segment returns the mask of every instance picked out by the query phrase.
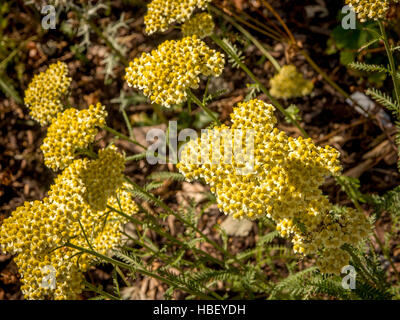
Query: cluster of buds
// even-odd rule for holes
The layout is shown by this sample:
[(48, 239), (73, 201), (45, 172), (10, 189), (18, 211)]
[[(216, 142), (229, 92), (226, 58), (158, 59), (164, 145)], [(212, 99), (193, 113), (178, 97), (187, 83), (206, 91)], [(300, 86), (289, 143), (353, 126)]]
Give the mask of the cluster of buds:
[(58, 62), (49, 66), (46, 71), (34, 76), (27, 89), (25, 92), (24, 102), (30, 110), (30, 116), (35, 120), (39, 122), (42, 126), (50, 124), (57, 114), (64, 109), (63, 99), (65, 98), (70, 85), (71, 79), (68, 75), (68, 68), (66, 64), (62, 62)]
[(294, 65), (287, 65), (282, 67), (278, 74), (271, 78), (270, 83), (271, 88), (270, 91), (271, 95), (276, 98), (282, 98), (287, 99), (305, 96), (311, 93), (314, 86), (312, 82), (304, 78)]
[(209, 13), (200, 13), (195, 15), (189, 20), (185, 22), (182, 26), (182, 32), (184, 37), (195, 35), (200, 38), (204, 38), (213, 34), (215, 26), (212, 17)]
[[(54, 170), (63, 170), (56, 178), (46, 197), (40, 201), (26, 202), (15, 210), (3, 223), (0, 228), (0, 247), (2, 251), (15, 255), (15, 261), (19, 269), (22, 284), (21, 289), (26, 299), (72, 299), (77, 297), (83, 289), (84, 273), (96, 262), (93, 256), (76, 250), (74, 246), (90, 249), (104, 255), (117, 246), (122, 239), (121, 228), (126, 221), (118, 212), (133, 214), (138, 211), (138, 207), (131, 197), (127, 187), (123, 182), (123, 172), (125, 168), (125, 157), (112, 145), (99, 151), (94, 159), (76, 159), (76, 151), (88, 152), (93, 156), (93, 152), (86, 149), (94, 140), (99, 128), (104, 126), (107, 113), (104, 106), (99, 103), (84, 110), (69, 108), (62, 112), (61, 107), (50, 112), (47, 104), (40, 98), (35, 106), (35, 115), (41, 114), (42, 119), (49, 119), (50, 125), (42, 146), (46, 165)], [(51, 66), (46, 72), (34, 78), (25, 101), (32, 101), (32, 87), (36, 88), (38, 97), (45, 97), (51, 90), (60, 91), (60, 83), (65, 83), (63, 76), (66, 72), (66, 66), (60, 63)], [(49, 80), (48, 87), (38, 85), (45, 79)]]
[(63, 113), (59, 113), (48, 129), (46, 137), (43, 142), (41, 149), (44, 155), (45, 165), (54, 170), (62, 170), (74, 160), (77, 149), (85, 149), (88, 145), (94, 141), (95, 137), (98, 132), (97, 128), (105, 126), (105, 120), (107, 113), (104, 106), (99, 103), (95, 106), (91, 105), (88, 109), (80, 110), (73, 108), (66, 109)]
[[(117, 185), (112, 181), (107, 179), (102, 181), (106, 190), (114, 189), (107, 198), (102, 199), (110, 207), (116, 210), (98, 210), (90, 205), (86, 200), (87, 192), (91, 193), (92, 184), (87, 184), (87, 179), (96, 160), (80, 159), (74, 161), (58, 176), (48, 192), (48, 196), (41, 201), (26, 202), (23, 206), (17, 208), (3, 223), (0, 228), (0, 244), (3, 251), (16, 255), (15, 260), (21, 276), (21, 289), (26, 299), (75, 299), (83, 289), (83, 275), (95, 262), (93, 256), (80, 252), (68, 245), (70, 244), (88, 249), (92, 249), (101, 254), (108, 254), (122, 239), (121, 227), (126, 221), (115, 211), (120, 210), (134, 214), (138, 209), (122, 182)], [(121, 172), (110, 173), (102, 172), (102, 176), (114, 174), (121, 176)], [(112, 157), (108, 156), (109, 166), (113, 161)]]
[(197, 9), (205, 9), (207, 5), (211, 0), (153, 0), (147, 7), (147, 13), (144, 18), (144, 21), (146, 26), (145, 31), (150, 34), (160, 31), (162, 32), (167, 30), (171, 24), (176, 23), (182, 23), (189, 19), (193, 13)]
[(201, 40), (195, 35), (178, 40), (170, 40), (163, 43), (150, 53), (143, 53), (140, 58), (134, 59), (126, 70), (125, 80), (132, 86), (142, 91), (153, 102), (168, 107), (174, 104), (178, 104), (187, 101), (187, 90), (198, 88), (200, 80), (200, 75), (209, 76), (218, 76), (222, 73), (224, 65), (224, 56), (220, 53), (210, 48)]
[(399, 0), (346, 0), (346, 4), (350, 6), (354, 10), (361, 22), (364, 22), (368, 20), (381, 20), (385, 19), (388, 12), (390, 8), (390, 4), (399, 3)]

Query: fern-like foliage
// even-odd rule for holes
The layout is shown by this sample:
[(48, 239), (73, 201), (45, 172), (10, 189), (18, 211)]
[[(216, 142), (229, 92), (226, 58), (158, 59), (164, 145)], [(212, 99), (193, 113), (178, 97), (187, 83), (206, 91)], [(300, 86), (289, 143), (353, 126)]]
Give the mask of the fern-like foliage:
[(398, 116), (398, 111), (400, 107), (399, 103), (395, 101), (390, 97), (386, 94), (376, 89), (372, 88), (373, 89), (367, 89), (366, 94), (371, 96), (375, 101), (384, 106), (389, 110), (393, 112), (395, 116)]
[(372, 195), (369, 202), (373, 204), (375, 208), (375, 212), (378, 218), (382, 213), (386, 211), (388, 212), (394, 216), (399, 216), (400, 214), (400, 185), (392, 190), (386, 193), (385, 195), (381, 196), (376, 195)]
[(351, 255), (351, 264), (355, 269), (357, 273), (357, 279), (356, 288), (354, 292), (359, 299), (380, 300), (387, 300), (392, 298), (392, 293), (390, 292), (391, 286), (386, 279), (386, 273), (382, 268), (380, 262), (372, 250), (370, 250), (368, 254), (359, 248), (355, 248), (347, 244), (342, 247)]
[[(376, 101), (390, 110), (397, 119), (400, 120), (400, 102), (396, 101), (394, 101), (391, 97), (384, 93), (376, 89), (368, 89), (366, 93), (371, 96)], [(399, 160), (400, 158), (400, 121), (396, 121), (396, 126), (398, 130), (398, 132), (396, 138), (396, 143), (399, 149)], [(398, 168), (400, 172), (400, 159), (398, 162)]]
[[(236, 45), (232, 43), (226, 38), (222, 40), (228, 48), (229, 46), (229, 49), (233, 55), (237, 57), (239, 61), (243, 62), (245, 58), (242, 51), (238, 49)], [(239, 66), (239, 65), (236, 60), (231, 57), (229, 57), (228, 60), (234, 68), (238, 68)]]
[(375, 72), (388, 73), (389, 71), (387, 68), (381, 65), (369, 64), (364, 63), (360, 62), (351, 62), (353, 63), (349, 63), (347, 66), (355, 70), (363, 71), (368, 72)]
[(307, 296), (309, 293), (310, 287), (305, 287), (306, 278), (310, 276), (310, 273), (313, 273), (317, 268), (313, 267), (298, 272), (290, 275), (285, 278), (276, 284), (270, 295), (269, 299), (284, 298), (290, 299), (294, 299)]
[(185, 177), (181, 174), (176, 172), (172, 172), (165, 171), (161, 172), (155, 172), (148, 176), (149, 179), (154, 180), (165, 180), (184, 181), (185, 179)]

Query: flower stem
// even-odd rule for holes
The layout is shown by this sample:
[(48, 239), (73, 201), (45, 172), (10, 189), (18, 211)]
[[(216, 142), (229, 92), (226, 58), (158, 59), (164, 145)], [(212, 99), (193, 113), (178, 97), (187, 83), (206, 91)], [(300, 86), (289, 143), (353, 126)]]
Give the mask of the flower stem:
[(291, 122), (294, 125), (299, 129), (303, 136), (307, 138), (309, 137), (305, 130), (302, 128), (296, 119), (293, 119), (279, 102), (273, 97), (271, 95), (267, 89), (260, 81), (247, 67), (239, 58), (235, 53), (231, 51), (229, 47), (219, 38), (215, 34), (211, 36), (213, 41), (225, 51), (228, 55), (232, 57), (235, 61), (248, 75), (258, 86), (263, 93), (264, 93), (273, 104), (273, 105), (277, 107), (281, 113), (287, 117)]
[(113, 129), (107, 126), (106, 126), (102, 128), (109, 132), (121, 139), (132, 143), (146, 150), (147, 149), (146, 147), (135, 140)]
[(121, 108), (120, 110), (122, 114), (126, 125), (129, 133), (129, 137), (132, 138), (134, 137), (133, 133), (133, 129), (128, 116), (125, 110), (125, 108)]
[[(394, 88), (397, 102), (400, 104), (400, 89), (399, 82), (397, 77), (397, 73), (396, 66), (393, 55), (387, 36), (385, 28), (383, 23), (380, 19), (378, 22), (379, 23), (382, 39), (384, 43), (386, 51), (388, 56), (390, 68), (390, 72), (393, 80)], [(400, 107), (397, 113), (398, 114), (400, 114)]]
[(219, 125), (221, 125), (221, 123), (208, 107), (202, 102), (193, 94), (191, 90), (188, 90), (188, 94), (192, 101), (194, 102), (206, 112), (209, 116), (214, 121)]
[(218, 9), (214, 7), (210, 6), (210, 9), (221, 16), (230, 23), (252, 42), (271, 63), (278, 72), (281, 70), (281, 67), (277, 61), (265, 48), (261, 43), (246, 30), (241, 26), (233, 19)]
[(112, 258), (92, 250), (87, 249), (83, 247), (78, 246), (71, 243), (67, 243), (66, 246), (94, 256), (99, 258), (112, 264), (123, 268), (137, 272), (147, 276), (152, 277), (165, 283), (177, 289), (200, 297), (203, 299), (210, 299), (214, 300), (215, 299), (201, 292), (194, 291), (188, 288), (183, 287), (176, 283), (155, 273), (145, 269), (135, 266), (134, 268), (133, 266), (118, 260)]

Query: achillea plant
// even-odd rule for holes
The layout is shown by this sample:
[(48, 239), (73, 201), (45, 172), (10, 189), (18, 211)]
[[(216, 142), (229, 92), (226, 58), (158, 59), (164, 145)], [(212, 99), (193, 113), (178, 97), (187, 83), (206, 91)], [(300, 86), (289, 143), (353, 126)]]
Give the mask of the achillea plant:
[[(42, 148), (46, 165), (55, 171), (61, 170), (45, 198), (40, 201), (26, 202), (12, 213), (0, 227), (0, 249), (15, 256), (15, 261), (21, 275), (22, 291), (26, 299), (77, 299), (84, 288), (84, 273), (100, 261), (109, 262), (130, 272), (153, 276), (171, 286), (165, 295), (170, 297), (173, 289), (181, 290), (195, 297), (223, 299), (237, 293), (242, 297), (272, 297), (282, 288), (296, 284), (295, 297), (302, 291), (307, 298), (315, 287), (323, 294), (341, 291), (340, 278), (320, 274), (339, 274), (351, 261), (360, 275), (360, 296), (371, 292), (377, 297), (389, 297), (374, 263), (368, 262), (363, 266), (359, 259), (363, 241), (372, 227), (355, 200), (356, 209), (334, 206), (323, 193), (321, 187), (327, 177), (332, 176), (340, 180), (341, 167), (337, 150), (329, 146), (319, 147), (309, 138), (294, 138), (276, 128), (275, 107), (256, 99), (240, 103), (233, 109), (230, 126), (222, 124), (206, 105), (213, 98), (207, 85), (202, 101), (189, 90), (198, 88), (201, 77), (219, 76), (224, 69), (225, 56), (210, 48), (200, 38), (208, 36), (254, 81), (256, 86), (307, 137), (307, 133), (295, 117), (291, 117), (274, 97), (287, 99), (311, 94), (313, 83), (307, 80), (292, 65), (281, 67), (257, 40), (230, 18), (234, 26), (259, 48), (280, 72), (272, 79), (270, 93), (245, 64), (245, 59), (240, 52), (213, 33), (214, 23), (209, 13), (192, 14), (209, 5), (210, 11), (219, 12), (205, 0), (154, 0), (149, 5), (145, 21), (147, 34), (166, 30), (174, 23), (182, 24), (183, 39), (166, 41), (149, 53), (144, 53), (128, 65), (125, 78), (129, 85), (142, 91), (150, 101), (167, 107), (190, 100), (202, 108), (215, 122), (195, 140), (190, 141), (183, 150), (178, 168), (180, 172), (157, 172), (148, 179), (174, 179), (178, 181), (204, 179), (215, 196), (218, 209), (236, 219), (258, 219), (259, 238), (254, 248), (238, 253), (230, 253), (227, 236), (221, 233), (223, 245), (208, 236), (198, 225), (197, 204), (174, 209), (150, 191), (163, 185), (161, 181), (154, 181), (141, 187), (123, 174), (126, 162), (144, 158), (147, 152), (129, 157), (112, 145), (94, 152), (92, 146), (99, 128), (104, 128), (119, 138), (148, 149), (135, 140), (129, 117), (121, 106), (129, 137), (107, 127), (105, 107), (99, 104), (80, 111), (71, 107), (65, 111), (62, 101), (70, 81), (66, 74), (66, 66), (59, 62), (33, 80), (25, 98), (33, 117), (43, 124), (50, 124)], [(299, 257), (291, 254), (284, 266), (293, 274), (277, 284), (271, 282), (265, 271), (274, 261), (271, 252), (278, 248), (274, 245), (267, 249), (277, 235), (291, 240), (294, 254), (315, 257), (319, 273), (313, 267), (296, 274)], [(165, 226), (151, 210), (150, 206), (158, 207), (157, 214), (174, 216), (186, 230), (177, 237), (165, 230)], [(123, 247), (121, 227), (128, 221), (141, 226), (136, 231), (139, 237), (127, 237), (135, 243), (135, 247)], [(363, 10), (377, 10), (376, 17), (381, 18), (389, 1), (348, 1), (357, 5), (369, 3)], [(224, 281), (230, 294), (220, 295), (215, 285), (216, 280)], [(161, 246), (145, 233), (150, 230), (163, 238)], [(131, 194), (143, 199), (149, 206), (139, 206), (132, 200)], [(199, 242), (207, 242), (217, 254), (212, 256)], [(302, 277), (310, 271), (317, 276), (306, 283)], [(141, 259), (150, 254), (157, 259), (158, 268), (154, 268), (154, 259)], [(111, 294), (93, 290), (108, 298), (121, 298)], [(269, 271), (280, 277), (282, 272), (271, 267)], [(397, 80), (395, 65), (391, 63), (392, 74)], [(180, 273), (170, 272), (171, 262)], [(342, 290), (339, 297), (353, 295)], [(120, 61), (124, 61), (124, 53), (119, 52)], [(290, 252), (285, 245), (277, 249)], [(108, 45), (118, 51), (111, 40)], [(387, 39), (383, 38), (386, 47), (390, 49)], [(386, 102), (397, 108), (387, 97)], [(124, 277), (118, 268), (115, 273)], [(140, 211), (141, 217), (132, 216)], [(276, 224), (276, 231), (269, 231)], [(114, 294), (120, 295), (118, 287)]]
[[(340, 222), (333, 218), (332, 207), (319, 188), (326, 176), (340, 174), (339, 152), (328, 146), (322, 148), (314, 145), (310, 139), (293, 138), (274, 127), (276, 120), (273, 114), (274, 107), (258, 100), (241, 103), (233, 111), (231, 128), (223, 126), (213, 128), (211, 133), (203, 133), (201, 137), (188, 143), (182, 153), (181, 161), (177, 166), (179, 170), (189, 181), (202, 178), (210, 185), (212, 192), (216, 194), (218, 206), (223, 212), (237, 218), (247, 217), (252, 219), (266, 215), (276, 221), (282, 236), (293, 236), (294, 251), (304, 254), (320, 253), (324, 259), (320, 264), (322, 272), (340, 273), (341, 267), (347, 264), (350, 256), (340, 248), (343, 243), (356, 244), (368, 234), (369, 223), (363, 215), (355, 214), (352, 218), (348, 217), (355, 212), (350, 209), (341, 218)], [(249, 150), (249, 141), (244, 141), (248, 131), (253, 132), (254, 150)]]
[(400, 2), (398, 0), (346, 0), (346, 4), (348, 4), (357, 14), (361, 22), (365, 22), (367, 19), (372, 20), (385, 19), (388, 12), (391, 4)]
[(287, 65), (282, 67), (278, 74), (275, 75), (270, 81), (271, 90), (270, 91), (271, 95), (276, 98), (282, 98), (287, 99), (305, 96), (311, 93), (314, 86), (312, 82), (304, 78), (302, 74), (298, 72), (297, 68), (293, 65)]
[(174, 104), (178, 104), (186, 101), (188, 95), (187, 90), (198, 88), (200, 80), (200, 75), (209, 76), (218, 76), (222, 73), (224, 65), (224, 55), (208, 47), (204, 42), (195, 35), (177, 41), (173, 40), (166, 41), (150, 53), (143, 53), (140, 58), (134, 59), (126, 70), (125, 78), (129, 86), (142, 90), (145, 96), (149, 97), (152, 102), (168, 107)]
[(61, 113), (59, 113), (48, 129), (47, 135), (43, 142), (41, 149), (44, 155), (45, 165), (54, 170), (62, 170), (74, 160), (77, 149), (85, 149), (88, 145), (94, 141), (95, 137), (98, 132), (98, 128), (105, 126), (105, 120), (107, 113), (104, 106), (99, 103), (96, 106), (92, 105), (88, 108), (80, 111), (74, 108), (70, 108)]
[[(84, 287), (83, 282), (83, 275), (95, 261), (93, 256), (86, 254), (81, 254), (76, 250), (67, 246), (71, 244), (93, 249), (102, 254), (107, 254), (121, 242), (121, 228), (126, 220), (113, 211), (99, 211), (89, 205), (85, 200), (84, 194), (92, 185), (86, 185), (82, 179), (86, 170), (90, 170), (90, 159), (78, 159), (73, 162), (57, 177), (46, 198), (41, 201), (27, 202), (22, 206), (17, 208), (4, 222), (0, 228), (0, 245), (3, 251), (16, 255), (15, 261), (19, 269), (21, 276), (22, 285), (21, 289), (26, 299), (75, 299)], [(122, 185), (114, 194), (106, 200), (109, 206), (118, 210), (122, 209), (133, 214), (139, 210), (129, 194)], [(54, 272), (56, 286), (52, 287), (50, 283), (43, 283), (47, 278), (50, 272)]]
[(145, 31), (149, 34), (151, 34), (161, 30), (161, 32), (166, 31), (174, 22), (182, 23), (189, 19), (190, 17), (197, 8), (205, 9), (207, 4), (211, 0), (153, 0), (147, 7), (148, 11), (144, 18), (145, 26), (146, 26)]
[(182, 24), (182, 32), (184, 37), (189, 36), (196, 35), (200, 38), (204, 38), (211, 35), (214, 31), (215, 25), (213, 19), (211, 15), (207, 13), (200, 13), (195, 15), (189, 20)]
[(57, 62), (57, 63), (50, 65), (46, 71), (34, 76), (25, 92), (25, 97), (24, 102), (30, 110), (30, 114), (33, 119), (37, 121), (43, 126), (50, 124), (56, 117), (58, 113), (64, 109), (63, 99), (65, 97), (71, 81), (71, 79), (68, 75), (68, 68), (66, 64), (62, 62)]

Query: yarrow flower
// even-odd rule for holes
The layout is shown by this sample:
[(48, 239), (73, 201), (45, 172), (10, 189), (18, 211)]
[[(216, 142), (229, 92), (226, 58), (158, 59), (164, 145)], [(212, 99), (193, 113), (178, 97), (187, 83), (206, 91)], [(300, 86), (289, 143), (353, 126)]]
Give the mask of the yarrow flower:
[(54, 170), (62, 170), (74, 160), (76, 150), (85, 148), (94, 141), (95, 137), (98, 132), (97, 128), (105, 126), (105, 120), (107, 113), (104, 106), (99, 103), (96, 106), (92, 105), (87, 109), (81, 110), (70, 108), (61, 113), (59, 113), (48, 129), (46, 138), (44, 140), (41, 149), (44, 155), (44, 161), (46, 166)]
[(271, 95), (276, 98), (282, 98), (286, 99), (305, 96), (311, 93), (314, 86), (312, 82), (304, 78), (302, 74), (298, 72), (297, 68), (293, 65), (287, 65), (282, 67), (278, 74), (275, 75), (270, 81), (271, 90), (270, 91)]
[(42, 125), (42, 126), (50, 124), (57, 114), (63, 110), (64, 106), (62, 100), (65, 96), (70, 85), (71, 79), (68, 75), (68, 68), (66, 64), (62, 62), (58, 62), (55, 64), (50, 65), (46, 71), (34, 76), (25, 92), (24, 102), (30, 110), (30, 116)]
[(145, 26), (146, 26), (145, 31), (149, 34), (159, 31), (166, 31), (174, 22), (182, 23), (189, 19), (190, 17), (197, 8), (201, 9), (205, 9), (207, 5), (211, 0), (153, 0), (147, 7), (148, 11), (144, 18)]
[(125, 78), (129, 85), (142, 91), (154, 103), (160, 104), (166, 107), (187, 101), (187, 90), (199, 88), (200, 75), (209, 76), (218, 76), (222, 73), (224, 65), (224, 55), (210, 48), (195, 35), (177, 41), (173, 40), (166, 41), (150, 53), (143, 53), (140, 58), (134, 59), (126, 70)]
[(357, 15), (361, 22), (364, 22), (369, 19), (372, 20), (376, 20), (385, 19), (388, 12), (391, 4), (395, 3), (399, 3), (399, 0), (346, 0), (346, 4), (350, 6), (354, 11)]
[(189, 20), (185, 22), (182, 26), (182, 32), (185, 37), (188, 36), (196, 35), (200, 38), (204, 38), (213, 34), (215, 26), (211, 15), (207, 13), (200, 13), (195, 15)]
[[(293, 138), (275, 128), (274, 107), (259, 100), (252, 100), (239, 104), (233, 111), (231, 116), (232, 124), (230, 128), (223, 125), (203, 133), (197, 140), (192, 140), (185, 146), (177, 167), (188, 181), (203, 178), (216, 196), (218, 206), (225, 214), (230, 214), (235, 218), (255, 218), (266, 215), (275, 221), (282, 235), (293, 237), (294, 251), (304, 254), (311, 253), (314, 247), (310, 245), (320, 232), (327, 229), (326, 242), (322, 242), (318, 248), (322, 253), (324, 245), (330, 248), (334, 243), (333, 238), (341, 233), (365, 236), (368, 225), (364, 216), (358, 216), (356, 223), (345, 215), (341, 224), (329, 219), (332, 206), (319, 189), (327, 176), (340, 174), (339, 152), (328, 146), (324, 148), (314, 145), (311, 139)], [(338, 234), (333, 234), (331, 225), (339, 228)], [(361, 239), (353, 237), (348, 243)], [(334, 249), (339, 250), (340, 242)], [(297, 226), (305, 226), (305, 230)], [(326, 257), (328, 252), (335, 252), (326, 250)]]
[[(122, 238), (121, 227), (126, 221), (113, 210), (101, 211), (95, 210), (83, 199), (87, 188), (81, 178), (91, 162), (87, 159), (78, 159), (65, 169), (56, 179), (49, 192), (48, 196), (41, 201), (26, 202), (23, 206), (17, 208), (3, 223), (0, 228), (0, 245), (5, 252), (16, 255), (15, 260), (21, 276), (21, 289), (26, 299), (75, 299), (81, 292), (83, 288), (83, 275), (95, 261), (92, 256), (85, 254), (78, 254), (77, 250), (65, 245), (68, 243), (89, 249), (88, 240), (93, 250), (105, 255), (118, 244)], [(129, 214), (138, 212), (138, 208), (127, 191), (126, 186), (122, 186), (108, 200), (108, 205), (117, 210), (121, 210)]]
[(84, 196), (86, 202), (93, 208), (97, 210), (106, 210), (107, 200), (110, 196), (115, 195), (116, 190), (123, 184), (123, 172), (125, 168), (125, 156), (118, 152), (116, 146), (109, 146), (111, 147), (99, 151), (99, 158), (90, 162), (87, 166), (86, 170), (83, 171), (82, 180), (85, 185), (87, 190)]

